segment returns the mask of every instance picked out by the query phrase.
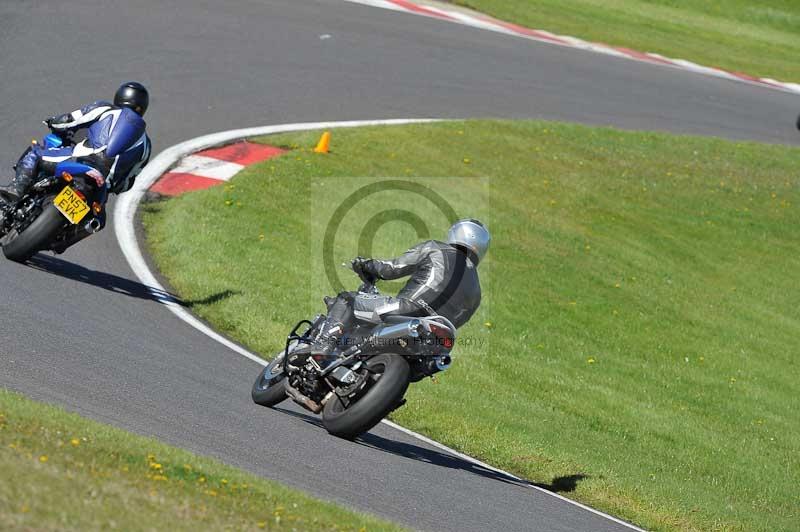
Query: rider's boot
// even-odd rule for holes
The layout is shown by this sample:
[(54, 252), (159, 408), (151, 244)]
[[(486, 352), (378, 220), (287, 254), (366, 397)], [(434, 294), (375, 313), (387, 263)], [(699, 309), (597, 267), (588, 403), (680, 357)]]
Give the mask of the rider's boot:
[(20, 196), (17, 191), (15, 186), (12, 184), (5, 186), (0, 186), (0, 199), (8, 203), (15, 203), (19, 200)]
[(18, 179), (14, 178), (10, 184), (5, 186), (0, 186), (0, 199), (1, 199), (8, 203), (16, 203), (26, 192), (26, 187), (20, 187), (18, 183)]
[[(9, 185), (5, 186), (0, 186), (0, 199), (4, 200), (8, 203), (16, 203), (25, 194), (32, 183), (35, 170), (35, 165), (24, 159), (18, 164), (16, 174)], [(30, 156), (25, 157), (30, 159)]]

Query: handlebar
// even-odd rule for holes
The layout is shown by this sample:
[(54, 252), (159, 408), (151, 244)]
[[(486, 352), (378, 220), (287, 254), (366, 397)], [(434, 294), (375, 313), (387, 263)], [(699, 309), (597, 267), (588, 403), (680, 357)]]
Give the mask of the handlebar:
[(378, 291), (377, 287), (375, 286), (376, 280), (373, 276), (363, 271), (356, 259), (351, 262), (350, 267), (354, 273), (358, 276), (362, 283), (357, 291), (367, 293), (377, 293)]
[(362, 282), (358, 289), (359, 292), (368, 293), (378, 293), (378, 290), (375, 284), (375, 279), (372, 279), (363, 272), (356, 272), (361, 280)]
[(62, 129), (63, 130), (57, 130), (53, 128), (53, 120), (57, 117), (51, 117), (42, 121), (42, 124), (46, 126), (51, 133), (56, 135), (62, 138), (65, 142), (65, 143), (73, 141), (74, 131)]

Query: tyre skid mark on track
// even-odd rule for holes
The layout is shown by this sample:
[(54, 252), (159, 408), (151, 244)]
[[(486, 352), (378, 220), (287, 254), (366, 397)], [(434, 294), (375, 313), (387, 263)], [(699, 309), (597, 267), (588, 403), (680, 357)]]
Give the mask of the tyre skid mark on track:
[[(388, 120), (369, 120), (288, 124), (233, 130), (203, 136), (180, 143), (163, 151), (149, 163), (138, 177), (134, 186), (128, 193), (121, 195), (115, 205), (114, 222), (115, 235), (122, 251), (133, 272), (152, 294), (155, 300), (164, 305), (181, 320), (241, 356), (265, 366), (268, 362), (218, 333), (194, 316), (166, 291), (150, 269), (140, 248), (135, 228), (135, 219), (138, 206), (149, 188), (163, 175), (188, 155), (202, 150), (227, 144), (250, 137), (281, 133), (325, 129), (370, 126), (382, 126), (434, 122), (439, 119), (392, 119)], [(567, 503), (631, 529), (643, 532), (641, 528), (526, 481), (508, 472), (485, 463), (390, 421), (384, 419), (382, 423), (456, 457), (495, 472), (523, 485), (561, 500)]]

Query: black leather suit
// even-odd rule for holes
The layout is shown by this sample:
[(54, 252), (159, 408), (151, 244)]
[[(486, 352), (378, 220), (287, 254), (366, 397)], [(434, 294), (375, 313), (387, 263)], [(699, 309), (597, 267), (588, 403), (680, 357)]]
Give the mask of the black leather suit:
[(444, 242), (431, 240), (418, 244), (396, 259), (387, 260), (370, 259), (361, 267), (364, 272), (378, 279), (389, 280), (410, 276), (409, 280), (396, 297), (364, 295), (350, 292), (340, 294), (329, 309), (328, 320), (335, 324), (340, 324), (344, 331), (352, 324), (354, 319), (378, 322), (388, 315), (401, 315), (420, 316), (438, 314), (447, 318), (457, 327), (464, 325), (472, 316), (481, 303), (481, 290), (476, 266), (464, 251)]

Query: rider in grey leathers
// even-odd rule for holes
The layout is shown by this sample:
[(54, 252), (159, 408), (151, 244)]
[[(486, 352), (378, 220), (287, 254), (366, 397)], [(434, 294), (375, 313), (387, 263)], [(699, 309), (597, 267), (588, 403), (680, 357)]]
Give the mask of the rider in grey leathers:
[(353, 270), (371, 280), (392, 280), (410, 275), (409, 280), (396, 297), (343, 291), (329, 306), (327, 318), (315, 343), (292, 352), (288, 362), (295, 367), (301, 365), (313, 354), (318, 359), (329, 359), (342, 334), (358, 320), (379, 323), (386, 317), (392, 315), (414, 316), (441, 315), (450, 320), (457, 328), (468, 322), (481, 303), (481, 292), (477, 267), (488, 250), (491, 238), (485, 225), (474, 218), (457, 221), (450, 229), (447, 242), (431, 240), (416, 245), (398, 258), (387, 260), (357, 258), (352, 261)]

